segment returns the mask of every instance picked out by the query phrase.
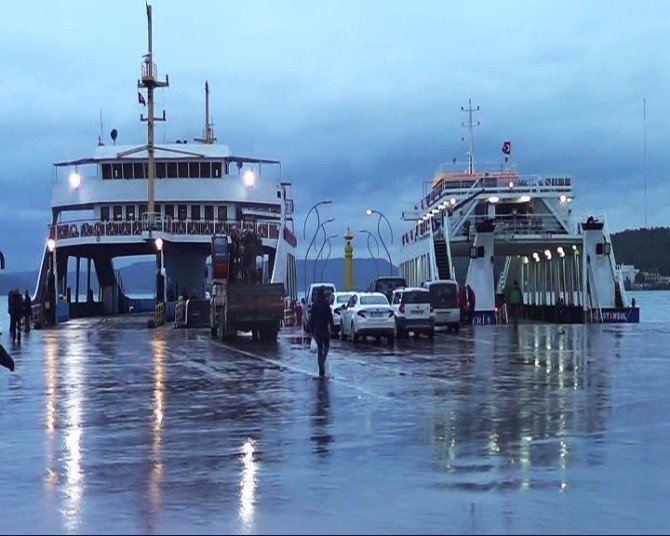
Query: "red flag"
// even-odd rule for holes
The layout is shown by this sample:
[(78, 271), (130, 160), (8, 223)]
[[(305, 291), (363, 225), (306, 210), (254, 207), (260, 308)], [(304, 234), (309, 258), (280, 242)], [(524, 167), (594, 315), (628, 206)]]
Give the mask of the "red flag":
[(139, 104), (146, 106), (146, 101), (142, 93), (138, 91), (138, 100)]
[(511, 141), (504, 141), (502, 147), (502, 152), (507, 155), (511, 154)]

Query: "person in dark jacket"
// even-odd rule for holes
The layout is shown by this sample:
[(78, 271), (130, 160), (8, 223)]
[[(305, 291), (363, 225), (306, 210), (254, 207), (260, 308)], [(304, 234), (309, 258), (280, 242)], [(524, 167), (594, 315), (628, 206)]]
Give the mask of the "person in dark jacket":
[(9, 294), (8, 306), (10, 318), (10, 332), (12, 336), (12, 341), (20, 343), (21, 341), (21, 331), (20, 326), (23, 313), (23, 301), (19, 289), (15, 289)]
[(331, 309), (327, 301), (324, 287), (319, 287), (311, 312), (311, 319), (312, 333), (317, 344), (319, 374), (320, 378), (325, 376), (325, 364), (330, 344), (330, 335), (334, 327), (334, 323)]
[(476, 300), (474, 291), (469, 284), (466, 287), (468, 302), (468, 309), (467, 313), (468, 319), (468, 324), (472, 325), (474, 317), (475, 312)]
[(22, 308), (24, 323), (24, 329), (26, 333), (30, 331), (31, 327), (32, 306), (32, 302), (28, 290), (26, 290), (24, 295), (23, 302), (23, 308)]

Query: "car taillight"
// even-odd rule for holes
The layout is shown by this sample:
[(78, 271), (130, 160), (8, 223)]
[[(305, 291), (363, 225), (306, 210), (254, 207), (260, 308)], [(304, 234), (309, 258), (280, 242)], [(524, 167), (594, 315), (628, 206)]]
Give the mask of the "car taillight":
[(404, 303), (401, 303), (399, 309), (400, 313), (405, 313), (405, 307)]
[(366, 312), (362, 310), (357, 312), (357, 315), (361, 317), (366, 318)]

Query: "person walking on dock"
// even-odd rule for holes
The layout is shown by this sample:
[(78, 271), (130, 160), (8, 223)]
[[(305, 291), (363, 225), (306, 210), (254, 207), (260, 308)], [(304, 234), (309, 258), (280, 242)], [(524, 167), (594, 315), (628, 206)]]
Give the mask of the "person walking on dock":
[(23, 308), (22, 308), (24, 323), (24, 330), (27, 334), (31, 328), (32, 306), (32, 302), (28, 290), (26, 290), (24, 295), (23, 302)]
[(514, 326), (518, 326), (521, 309), (523, 305), (523, 295), (519, 286), (518, 281), (515, 281), (513, 287), (509, 290), (509, 295), (506, 301), (509, 306), (511, 310), (512, 319)]
[(8, 307), (10, 318), (10, 332), (12, 336), (12, 341), (20, 343), (21, 341), (21, 321), (23, 314), (23, 300), (19, 290), (16, 288), (10, 292), (8, 303)]
[(317, 344), (318, 357), (319, 377), (325, 377), (325, 364), (329, 349), (331, 332), (334, 328), (334, 323), (331, 309), (326, 299), (325, 289), (320, 286), (317, 292), (315, 301), (312, 307), (311, 316), (311, 323), (313, 336)]
[(466, 288), (467, 289), (468, 307), (468, 324), (472, 325), (474, 317), (476, 300), (474, 291), (469, 284)]

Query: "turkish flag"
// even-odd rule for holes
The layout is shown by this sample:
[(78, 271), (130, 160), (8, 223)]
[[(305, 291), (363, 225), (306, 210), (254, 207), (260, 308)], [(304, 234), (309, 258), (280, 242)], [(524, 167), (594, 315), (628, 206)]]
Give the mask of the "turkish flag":
[(146, 101), (142, 93), (138, 91), (138, 100), (139, 104), (146, 106)]
[(507, 155), (511, 154), (511, 141), (504, 141), (502, 145), (502, 152)]

